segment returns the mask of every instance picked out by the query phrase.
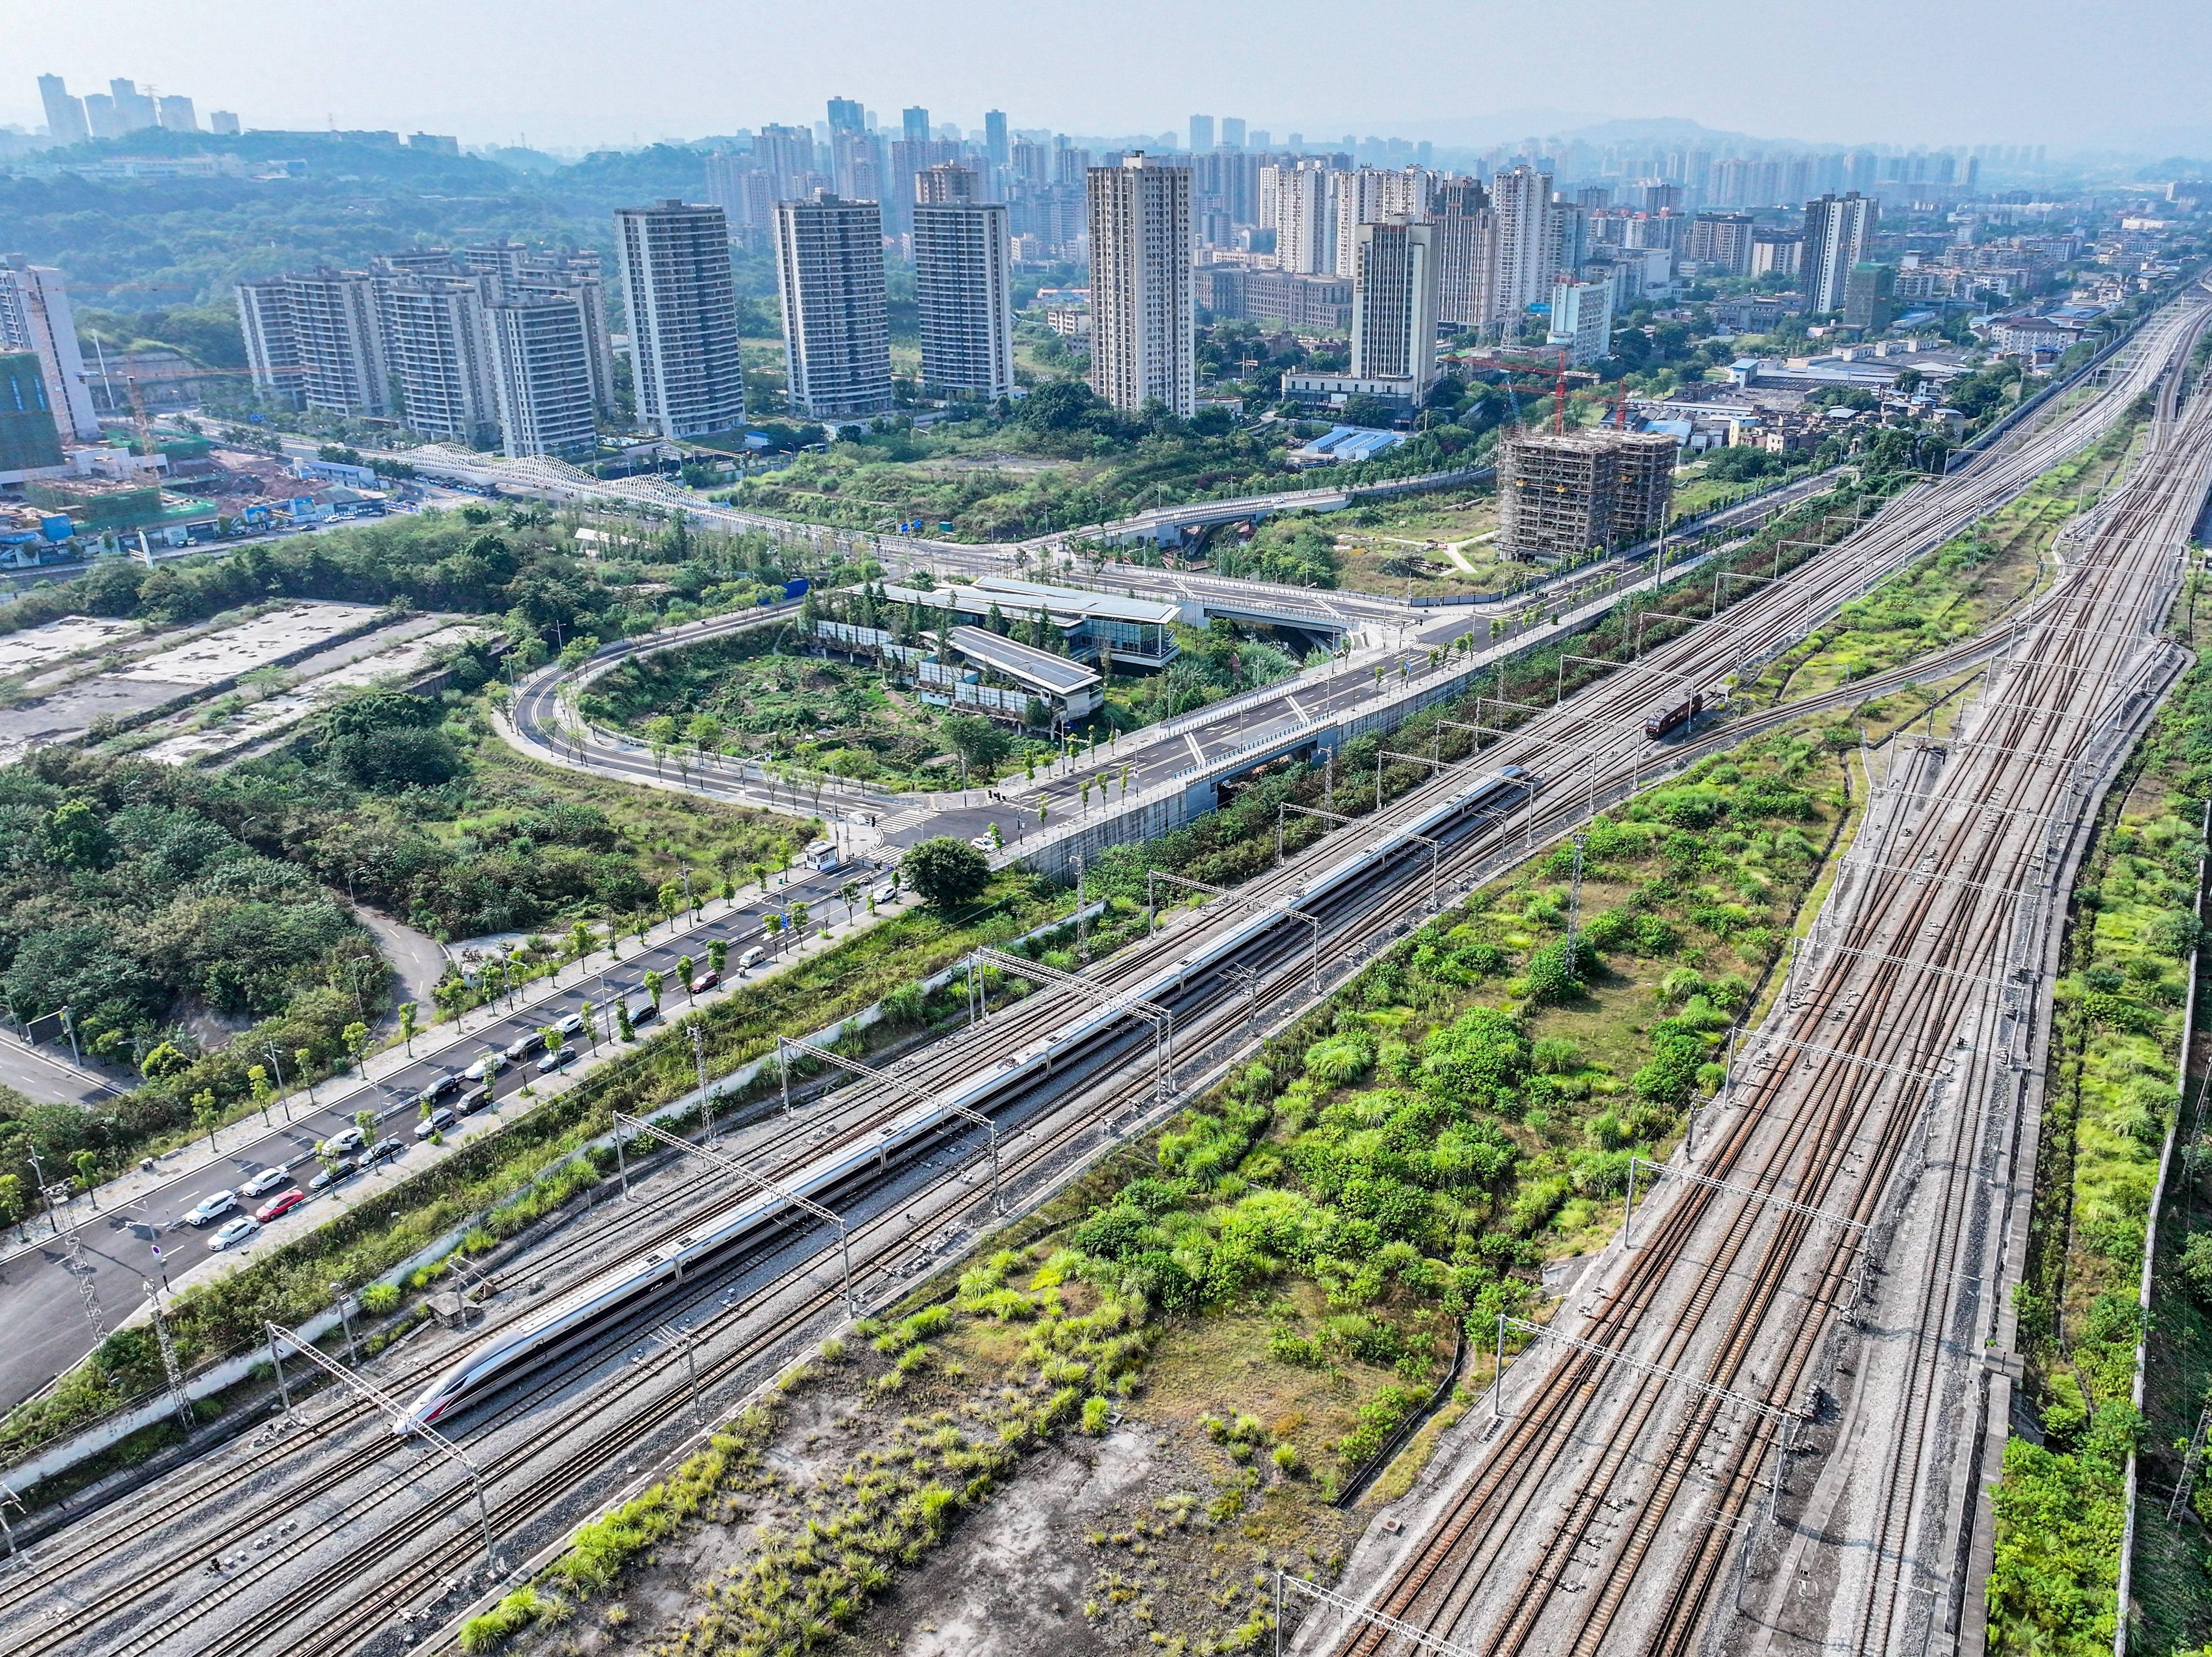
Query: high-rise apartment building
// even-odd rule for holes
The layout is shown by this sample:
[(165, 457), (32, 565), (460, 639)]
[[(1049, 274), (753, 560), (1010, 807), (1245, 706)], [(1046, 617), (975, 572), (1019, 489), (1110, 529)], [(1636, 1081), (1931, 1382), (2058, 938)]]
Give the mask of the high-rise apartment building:
[[(1013, 394), (1013, 330), (1011, 294), (1012, 260), (1006, 207), (972, 199), (972, 173), (942, 166), (921, 176), (917, 185), (928, 187), (915, 205), (913, 240), (923, 383), (933, 392), (994, 400)], [(970, 194), (960, 195), (953, 173), (969, 180)]]
[(593, 374), (580, 313), (577, 305), (556, 296), (514, 298), (487, 307), (502, 450), (510, 458), (542, 454), (568, 458), (589, 452), (595, 446)]
[(155, 127), (157, 124), (157, 112), (152, 97), (139, 91), (129, 79), (111, 79), (109, 94), (117, 123), (122, 133)]
[(1223, 118), (1220, 125), (1220, 143), (1222, 146), (1234, 149), (1243, 149), (1246, 146), (1247, 136), (1247, 123), (1243, 118)]
[(863, 133), (867, 130), (864, 106), (856, 100), (833, 97), (827, 100), (827, 118), (833, 139), (838, 135)]
[(1004, 167), (1009, 161), (1009, 135), (1006, 113), (1000, 110), (989, 110), (985, 113), (985, 155), (994, 167)]
[(63, 273), (57, 268), (33, 264), (18, 254), (0, 258), (0, 349), (33, 352), (39, 359), (47, 387), (47, 405), (63, 437), (95, 442), (100, 435)]
[(377, 278), (369, 273), (320, 267), (307, 273), (283, 277), (293, 343), (297, 353), (300, 396), (305, 407), (345, 416), (383, 416), (389, 412), (389, 374), (385, 355)]
[(1100, 398), (1131, 412), (1154, 398), (1186, 418), (1195, 408), (1194, 236), (1190, 170), (1134, 151), (1116, 166), (1092, 167), (1087, 172), (1093, 332), (1089, 382)]
[(68, 144), (82, 142), (91, 137), (82, 101), (67, 92), (63, 77), (52, 75), (40, 75), (38, 82), (49, 135), (57, 143)]
[(1774, 275), (1793, 277), (1799, 276), (1804, 241), (1801, 232), (1784, 231), (1761, 227), (1753, 230), (1747, 274), (1753, 276)]
[(952, 161), (942, 161), (916, 174), (913, 185), (914, 201), (918, 204), (965, 203), (979, 199), (977, 175), (973, 169)]
[(258, 392), (286, 408), (297, 409), (303, 404), (305, 379), (296, 333), (293, 326), (289, 281), (283, 276), (239, 282), (234, 289), (252, 379)]
[(1212, 116), (1194, 114), (1188, 118), (1188, 148), (1194, 155), (1212, 151), (1215, 147), (1215, 123)]
[(1605, 281), (1577, 281), (1562, 271), (1553, 285), (1547, 343), (1566, 350), (1568, 361), (1573, 366), (1587, 366), (1609, 355), (1614, 284), (1608, 276)]
[(238, 136), (241, 130), (240, 118), (236, 112), (224, 110), (213, 110), (209, 114), (209, 130), (213, 134), (225, 136)]
[(930, 142), (932, 134), (928, 112), (926, 107), (914, 106), (902, 110), (902, 138), (908, 143), (925, 143)]
[(774, 233), (787, 358), (788, 399), (793, 410), (825, 423), (863, 420), (892, 409), (880, 205), (874, 202), (848, 201), (820, 191), (811, 201), (778, 203)]
[(410, 272), (385, 278), (378, 283), (386, 364), (397, 404), (392, 411), (407, 427), (427, 436), (481, 448), (496, 441), (500, 422), (495, 368), (483, 292), (490, 278)]
[(1552, 180), (1549, 174), (1524, 165), (1494, 175), (1491, 192), (1495, 249), (1490, 322), (1513, 330), (1531, 306), (1547, 300), (1556, 269), (1557, 240), (1552, 231)]
[(1495, 260), (1495, 224), (1487, 193), (1477, 178), (1457, 178), (1439, 182), (1431, 201), (1438, 278), (1438, 317), (1441, 323), (1460, 329), (1480, 328), (1491, 319), (1493, 309), (1491, 291)]
[(1754, 224), (1749, 215), (1701, 211), (1692, 218), (1682, 257), (1718, 268), (1724, 273), (1739, 276), (1749, 274)]
[(616, 235), (629, 329), (634, 391), (640, 422), (671, 439), (730, 431), (743, 425), (745, 416), (742, 360), (726, 217), (720, 208), (668, 198), (648, 206), (616, 210)]
[(1263, 167), (1260, 169), (1261, 222), (1277, 231), (1276, 250), (1279, 268), (1297, 274), (1335, 273), (1333, 221), (1329, 195), (1330, 175), (1317, 161)]
[(117, 112), (113, 99), (106, 93), (87, 93), (82, 100), (90, 136), (95, 139), (123, 137), (127, 130), (122, 124)]
[(604, 273), (599, 253), (595, 250), (569, 250), (563, 252), (530, 253), (519, 261), (512, 275), (503, 277), (500, 296), (503, 300), (556, 299), (571, 305), (577, 313), (593, 407), (601, 414), (611, 417), (615, 410), (612, 350), (606, 315)]
[(764, 124), (756, 136), (752, 152), (757, 166), (770, 178), (775, 200), (793, 199), (811, 187), (817, 167), (813, 135), (803, 127)]
[(1438, 285), (1434, 226), (1395, 213), (1381, 222), (1359, 225), (1354, 233), (1353, 287), (1350, 373), (1356, 379), (1389, 379), (1407, 381), (1407, 397), (1417, 401), (1434, 381)]
[(190, 97), (179, 94), (163, 94), (156, 99), (157, 124), (163, 130), (188, 132), (199, 130), (193, 101)]
[[(747, 241), (766, 235), (771, 227), (773, 205), (779, 197), (776, 175), (757, 164), (757, 149), (752, 155), (717, 151), (705, 157), (706, 201), (723, 210), (732, 239)], [(842, 136), (836, 141), (841, 146), (850, 140)]]
[(1879, 216), (1879, 200), (1851, 191), (1841, 197), (1826, 195), (1806, 203), (1801, 271), (1810, 311), (1817, 314), (1842, 309), (1853, 266), (1869, 258)]

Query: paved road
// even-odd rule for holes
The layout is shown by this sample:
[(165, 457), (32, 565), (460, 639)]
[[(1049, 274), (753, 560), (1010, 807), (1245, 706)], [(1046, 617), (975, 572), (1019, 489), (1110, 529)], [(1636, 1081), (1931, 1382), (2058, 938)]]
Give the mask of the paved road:
[[(703, 971), (708, 940), (728, 939), (733, 958), (755, 944), (766, 944), (762, 916), (793, 900), (807, 901), (816, 917), (842, 920), (836, 894), (841, 882), (867, 877), (868, 870), (855, 866), (829, 874), (793, 872), (789, 887), (771, 889), (770, 901), (742, 900), (728, 912), (578, 979), (550, 998), (477, 1027), (457, 1041), (450, 1026), (440, 1026), (416, 1037), (416, 1059), (378, 1078), (371, 1088), (227, 1148), (217, 1163), (168, 1176), (101, 1218), (89, 1220), (78, 1231), (108, 1328), (143, 1302), (141, 1282), (156, 1269), (150, 1245), (157, 1241), (172, 1261), (194, 1265), (207, 1256), (207, 1235), (184, 1224), (183, 1217), (206, 1193), (235, 1186), (260, 1168), (290, 1165), (301, 1185), (314, 1174), (313, 1147), (349, 1123), (354, 1111), (369, 1108), (409, 1149), (394, 1164), (349, 1181), (355, 1189), (420, 1162), (412, 1135), (420, 1090), (430, 1082), (562, 1018), (587, 999), (605, 1009), (622, 992), (634, 1008), (642, 1005), (641, 975), (651, 968), (667, 978), (662, 1005), (680, 1013), (684, 999), (674, 983), (677, 960), (689, 954)], [(17, 1332), (0, 1350), (0, 1411), (34, 1393), (91, 1349), (91, 1332), (61, 1245), (51, 1241), (0, 1263), (0, 1325)], [(528, 1063), (509, 1068), (496, 1084), (502, 1100), (536, 1073)], [(0, 1058), (21, 1050), (0, 1045)]]
[[(0, 1083), (13, 1088), (35, 1102), (94, 1103), (117, 1096), (130, 1082), (112, 1080), (91, 1068), (81, 1068), (71, 1062), (65, 1036), (58, 1047), (27, 1044), (11, 1033), (0, 1032)], [(42, 1034), (53, 1029), (49, 1023), (40, 1028)]]

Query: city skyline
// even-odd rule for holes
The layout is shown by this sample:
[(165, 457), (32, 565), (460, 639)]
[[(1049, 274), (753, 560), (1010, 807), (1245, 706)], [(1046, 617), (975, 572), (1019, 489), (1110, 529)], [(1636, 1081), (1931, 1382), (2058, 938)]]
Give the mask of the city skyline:
[[(1114, 27), (1071, 15), (1048, 28), (1036, 9), (994, 0), (961, 7), (862, 4), (834, 57), (822, 53), (807, 18), (761, 6), (674, 0), (649, 38), (610, 28), (605, 13), (562, 0), (528, 10), (507, 3), (435, 14), (439, 52), (417, 56), (403, 78), (327, 50), (357, 23), (374, 38), (434, 14), (410, 0), (372, 8), (337, 0), (309, 27), (264, 0), (212, 0), (191, 31), (137, 30), (59, 8), (14, 21), (10, 32), (26, 68), (90, 90), (121, 76), (160, 91), (188, 88), (201, 108), (239, 109), (249, 127), (373, 127), (460, 133), (466, 143), (593, 148), (696, 138), (780, 119), (814, 121), (830, 96), (848, 97), (895, 130), (906, 107), (979, 129), (987, 109), (1006, 109), (1010, 125), (1110, 137), (1185, 130), (1192, 112), (1212, 112), (1216, 128), (1386, 135), (1475, 146), (1592, 124), (1680, 119), (1774, 143), (1949, 145), (1999, 141), (2157, 154), (2212, 152), (2212, 135), (2189, 73), (2212, 45), (2212, 16), (2178, 0), (2154, 0), (2100, 22), (2100, 52), (2069, 59), (2065, 97), (2022, 98), (2017, 67), (1998, 40), (2079, 19), (2046, 0), (1918, 8), (1884, 0), (1856, 9), (1850, 35), (1785, 20), (1754, 0), (1714, 0), (1685, 28), (1681, 15), (1647, 0), (1565, 0), (1548, 38), (1573, 39), (1572, 53), (1504, 48), (1504, 7), (1416, 0), (1348, 28), (1343, 10), (1303, 3), (1199, 14), (1138, 0)], [(0, 119), (36, 126), (46, 119), (29, 76), (0, 91)], [(1893, 74), (1868, 47), (1909, 41), (1913, 68), (1942, 72), (1940, 96), (1925, 74)], [(1158, 59), (1150, 46), (1162, 27), (1178, 31), (1186, 48)], [(685, 39), (682, 54), (660, 51), (662, 34)], [(1431, 48), (1409, 55), (1397, 48), (1411, 34)]]

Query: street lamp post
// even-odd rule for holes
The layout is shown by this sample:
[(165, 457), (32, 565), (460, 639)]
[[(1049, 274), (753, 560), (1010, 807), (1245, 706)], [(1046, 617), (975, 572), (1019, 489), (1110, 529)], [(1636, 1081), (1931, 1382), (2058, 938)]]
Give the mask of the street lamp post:
[(349, 1319), (350, 1308), (346, 1286), (342, 1281), (331, 1284), (330, 1288), (336, 1296), (347, 1342), (349, 1364), (358, 1364), (354, 1338)]

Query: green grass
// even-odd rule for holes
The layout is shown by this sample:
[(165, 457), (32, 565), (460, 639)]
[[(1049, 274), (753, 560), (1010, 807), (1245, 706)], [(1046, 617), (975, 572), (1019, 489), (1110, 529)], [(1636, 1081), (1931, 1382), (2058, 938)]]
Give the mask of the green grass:
[[(2157, 1338), (2148, 1423), (2130, 1405), (2143, 1244), (2161, 1145), (2177, 1107), (2173, 1082), (2202, 799), (2209, 780), (2203, 737), (2212, 709), (2212, 674), (2198, 667), (2162, 714), (2106, 804), (2097, 841), (2079, 878), (2056, 1006), (2051, 1081), (2047, 1090), (2027, 1266), (2017, 1302), (2027, 1393), (2044, 1441), (2013, 1440), (1996, 1496), (1996, 1554), (1989, 1588), (1991, 1649), (2087, 1657), (2112, 1649), (2128, 1451), (2147, 1448), (2139, 1508), (2141, 1625), (2154, 1634), (2131, 1648), (2169, 1652), (2201, 1643), (2212, 1630), (2212, 1595), (2194, 1522), (2168, 1528), (2162, 1514), (2179, 1459), (2157, 1448), (2188, 1435), (2211, 1370), (2202, 1310), (2176, 1270), (2160, 1272)], [(2177, 1202), (2160, 1256), (2178, 1260), (2187, 1235), (2185, 1196)]]

